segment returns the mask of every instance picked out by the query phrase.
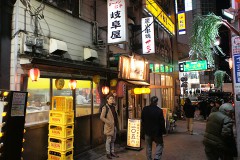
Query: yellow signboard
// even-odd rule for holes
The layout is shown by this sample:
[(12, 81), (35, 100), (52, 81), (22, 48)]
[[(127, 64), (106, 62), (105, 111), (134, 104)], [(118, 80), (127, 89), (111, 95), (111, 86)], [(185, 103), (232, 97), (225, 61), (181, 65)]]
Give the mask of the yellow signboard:
[(178, 26), (179, 34), (185, 34), (186, 32), (186, 24), (185, 17), (185, 13), (184, 12), (182, 13), (178, 13)]
[(140, 148), (141, 146), (141, 142), (140, 144), (141, 139), (140, 138), (141, 124), (141, 120), (139, 119), (128, 119), (128, 127), (127, 142), (127, 146), (129, 147), (136, 148)]
[(155, 1), (156, 0), (147, 0), (145, 1), (146, 3), (146, 9), (160, 22), (167, 31), (174, 35), (175, 35), (175, 28), (173, 23), (166, 13), (163, 10)]

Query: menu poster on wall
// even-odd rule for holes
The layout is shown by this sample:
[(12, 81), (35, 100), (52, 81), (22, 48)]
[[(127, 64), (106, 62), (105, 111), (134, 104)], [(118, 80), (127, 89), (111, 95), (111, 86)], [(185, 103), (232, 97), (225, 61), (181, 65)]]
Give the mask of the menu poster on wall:
[(12, 117), (17, 116), (24, 116), (25, 103), (26, 97), (26, 93), (22, 93), (14, 92), (13, 95), (12, 103), (11, 114)]
[(128, 124), (127, 141), (127, 148), (130, 149), (140, 150), (141, 148), (141, 140), (140, 136), (141, 132), (141, 120), (139, 119), (128, 119)]

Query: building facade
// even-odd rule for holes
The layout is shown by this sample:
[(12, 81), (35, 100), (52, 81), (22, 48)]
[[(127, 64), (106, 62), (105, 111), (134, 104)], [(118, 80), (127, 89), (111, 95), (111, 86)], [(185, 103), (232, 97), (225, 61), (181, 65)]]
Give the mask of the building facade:
[[(9, 18), (12, 25), (9, 35), (11, 41), (8, 42), (11, 53), (11, 57), (9, 57), (9, 78), (2, 78), (1, 81), (9, 79), (4, 83), (9, 85), (8, 89), (13, 90), (17, 90), (28, 91), (29, 94), (25, 128), (26, 128), (23, 157), (25, 159), (47, 159), (49, 110), (52, 106), (52, 96), (73, 96), (74, 122), (74, 154), (76, 159), (80, 153), (104, 143), (104, 136), (102, 133), (102, 123), (99, 118), (99, 108), (104, 102), (105, 95), (102, 92), (102, 86), (109, 85), (111, 92), (116, 93), (116, 101), (118, 106), (120, 123), (120, 132), (127, 133), (127, 120), (130, 118), (140, 118), (142, 108), (149, 104), (150, 97), (156, 95), (160, 98), (159, 106), (170, 110), (174, 110), (176, 93), (175, 82), (178, 77), (176, 68), (178, 56), (176, 50), (176, 45), (174, 3), (167, 1), (154, 1), (150, 4), (146, 4), (150, 1), (132, 0), (123, 1), (125, 8), (125, 40), (120, 42), (109, 42), (109, 33), (112, 39), (119, 36), (110, 32), (109, 23), (110, 4), (117, 6), (111, 1), (99, 0), (93, 1), (81, 0), (72, 1), (38, 0), (30, 1), (19, 0), (11, 3), (13, 11), (9, 13)], [(142, 25), (142, 18), (147, 18), (153, 17), (154, 42), (153, 48), (155, 52), (148, 54), (143, 54), (142, 34), (146, 31), (148, 27)], [(36, 83), (30, 80), (28, 73), (31, 68), (38, 68), (40, 71), (40, 78)], [(138, 94), (134, 93), (134, 88), (151, 88), (151, 94)], [(69, 80), (77, 80), (76, 89), (72, 90), (68, 87)], [(151, 9), (152, 4), (161, 9), (162, 15), (157, 15)], [(114, 23), (115, 30), (120, 25), (113, 21), (110, 25)], [(129, 62), (128, 65), (124, 65), (120, 66), (121, 62)], [(167, 24), (165, 20), (173, 26), (164, 26)], [(85, 100), (80, 102), (80, 97), (84, 97)], [(99, 77), (100, 81), (95, 81), (95, 77)], [(2, 58), (4, 54), (2, 48), (1, 53)], [(118, 18), (119, 15), (114, 14), (115, 18)], [(112, 83), (115, 78), (117, 84)], [(37, 139), (39, 143), (34, 142)]]

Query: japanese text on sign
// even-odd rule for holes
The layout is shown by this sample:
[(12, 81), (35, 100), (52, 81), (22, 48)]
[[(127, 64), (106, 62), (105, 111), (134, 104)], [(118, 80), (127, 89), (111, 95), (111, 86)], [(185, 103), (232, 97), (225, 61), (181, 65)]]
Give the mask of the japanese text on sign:
[(146, 9), (155, 17), (156, 17), (160, 24), (162, 24), (166, 30), (167, 31), (173, 35), (175, 35), (175, 28), (174, 24), (168, 16), (157, 3), (156, 0), (148, 0), (144, 1), (146, 2)]
[(117, 43), (126, 41), (126, 22), (125, 5), (125, 0), (108, 0), (108, 43)]
[(140, 136), (141, 120), (139, 119), (128, 119), (128, 127), (127, 142), (127, 146), (132, 147), (141, 147), (140, 140)]
[(178, 13), (178, 25), (179, 35), (186, 34), (186, 30), (185, 17), (185, 13), (184, 12), (182, 13)]
[(12, 105), (11, 114), (12, 118), (14, 116), (24, 116), (25, 103), (26, 97), (26, 93), (20, 93), (14, 92), (13, 95)]
[(153, 17), (149, 17), (145, 18), (142, 18), (142, 42), (143, 54), (146, 54), (155, 53), (155, 49), (154, 32), (154, 21)]

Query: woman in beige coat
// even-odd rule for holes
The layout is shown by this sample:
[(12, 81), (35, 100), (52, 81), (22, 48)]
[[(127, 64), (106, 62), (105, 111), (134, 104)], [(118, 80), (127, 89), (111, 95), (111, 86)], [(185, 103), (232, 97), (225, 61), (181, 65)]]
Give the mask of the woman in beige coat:
[(114, 143), (116, 139), (116, 135), (118, 126), (118, 117), (114, 103), (114, 96), (111, 94), (107, 96), (107, 103), (102, 107), (102, 111), (100, 117), (100, 118), (104, 123), (104, 133), (106, 136), (106, 149), (107, 157), (108, 159), (112, 159), (112, 157), (119, 157), (119, 156), (115, 154), (114, 149)]

